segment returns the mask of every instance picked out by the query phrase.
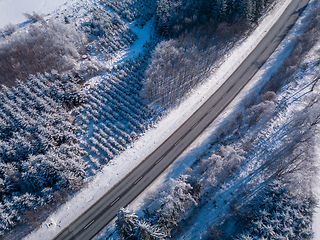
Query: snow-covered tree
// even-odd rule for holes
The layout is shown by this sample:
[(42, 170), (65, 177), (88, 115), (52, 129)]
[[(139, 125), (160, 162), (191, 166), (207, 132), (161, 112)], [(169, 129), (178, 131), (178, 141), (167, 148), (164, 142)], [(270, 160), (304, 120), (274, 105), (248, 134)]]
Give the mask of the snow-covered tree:
[(137, 226), (136, 230), (135, 235), (138, 240), (161, 240), (166, 238), (167, 236), (167, 234), (162, 230), (164, 229), (159, 228), (156, 226), (154, 226), (142, 220), (138, 220), (137, 222)]
[(165, 239), (166, 235), (161, 228), (160, 228), (156, 225), (152, 225), (142, 220), (139, 220), (136, 214), (132, 213), (126, 208), (121, 208), (118, 213), (117, 216), (116, 225), (116, 229), (117, 237), (120, 239), (125, 239), (148, 240), (158, 240)]
[(251, 206), (251, 210), (255, 216), (248, 231), (247, 229), (238, 239), (246, 239), (250, 236), (253, 239), (313, 239), (312, 222), (312, 215), (315, 204), (314, 199), (310, 198), (305, 199), (291, 193), (284, 182), (277, 180), (275, 180), (268, 185), (263, 193), (256, 198)]
[(126, 208), (121, 208), (117, 214), (116, 227), (116, 231), (120, 239), (132, 239), (136, 231), (137, 223), (137, 218), (138, 218), (136, 214), (132, 213)]

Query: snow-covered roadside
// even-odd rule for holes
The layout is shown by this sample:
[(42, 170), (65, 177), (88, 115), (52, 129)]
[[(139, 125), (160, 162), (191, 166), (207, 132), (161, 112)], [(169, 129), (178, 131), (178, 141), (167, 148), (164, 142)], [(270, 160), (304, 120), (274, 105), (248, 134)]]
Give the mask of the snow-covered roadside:
[(31, 14), (35, 12), (42, 14), (47, 14), (56, 9), (61, 5), (72, 0), (56, 0), (52, 1), (48, 0), (0, 0), (0, 28), (4, 27), (10, 23), (13, 24), (18, 24), (26, 21), (26, 18), (23, 13), (27, 13)]
[(289, 0), (283, 0), (262, 22), (252, 35), (232, 52), (219, 69), (207, 82), (195, 90), (185, 102), (178, 108), (174, 110), (160, 122), (157, 128), (149, 131), (122, 154), (117, 157), (95, 177), (92, 182), (88, 182), (88, 187), (79, 192), (75, 197), (61, 207), (58, 211), (51, 215), (43, 225), (38, 230), (26, 237), (26, 239), (48, 239), (54, 236), (71, 222), (84, 211), (125, 175), (129, 172), (143, 160), (148, 154), (154, 150), (184, 121), (224, 82), (239, 65), (264, 36), (273, 25), (291, 1)]

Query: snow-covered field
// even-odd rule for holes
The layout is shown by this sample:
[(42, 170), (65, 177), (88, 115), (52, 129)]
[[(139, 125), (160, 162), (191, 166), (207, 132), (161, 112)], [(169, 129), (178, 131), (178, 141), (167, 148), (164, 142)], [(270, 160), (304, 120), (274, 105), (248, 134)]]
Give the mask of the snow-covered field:
[(0, 0), (0, 29), (8, 24), (18, 24), (26, 21), (26, 16), (25, 18), (24, 13), (32, 14), (34, 12), (41, 14), (47, 14), (54, 10), (58, 7), (66, 2), (71, 0), (56, 0), (52, 1), (48, 0)]
[[(124, 152), (116, 158), (96, 176), (94, 180), (89, 183), (87, 188), (84, 189), (68, 202), (61, 207), (57, 212), (53, 213), (39, 229), (25, 239), (47, 239), (51, 238), (70, 223), (86, 209), (87, 209), (109, 189), (127, 173), (136, 166), (151, 152), (155, 149), (186, 119), (215, 91), (250, 52), (264, 36), (266, 32), (270, 29), (289, 3), (289, 0), (283, 0), (274, 9), (261, 23), (251, 36), (236, 47), (221, 66), (218, 71), (211, 76), (206, 83), (199, 87), (191, 93), (188, 99), (164, 118), (158, 125), (156, 129), (152, 129), (131, 146)], [(192, 157), (199, 152), (198, 146), (203, 146), (203, 142), (218, 124), (207, 130), (183, 156), (190, 153)], [(235, 109), (235, 106), (222, 115), (218, 123)], [(133, 210), (138, 209), (141, 197), (136, 202), (132, 204)], [(257, 81), (254, 81), (247, 89), (252, 91)], [(151, 188), (155, 188), (164, 178), (160, 178)], [(238, 98), (239, 100), (246, 95), (243, 92)], [(177, 163), (173, 167), (177, 169)], [(183, 163), (179, 170), (184, 167)], [(139, 48), (134, 51), (138, 52)], [(185, 161), (184, 164), (189, 165)], [(123, 58), (127, 57), (124, 54)], [(191, 156), (190, 161), (193, 161)], [(172, 170), (167, 171), (172, 173)]]

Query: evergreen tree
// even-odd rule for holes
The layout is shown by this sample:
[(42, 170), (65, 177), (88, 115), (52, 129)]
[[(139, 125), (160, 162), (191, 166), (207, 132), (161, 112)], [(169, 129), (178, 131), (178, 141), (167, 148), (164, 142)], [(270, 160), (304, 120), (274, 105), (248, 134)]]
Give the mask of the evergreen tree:
[(122, 208), (121, 208), (117, 215), (116, 226), (117, 237), (120, 239), (145, 240), (159, 240), (163, 239), (167, 236), (161, 229), (156, 226), (154, 226), (142, 220), (138, 220), (138, 218), (135, 214), (130, 212), (128, 209)]
[(278, 180), (275, 180), (265, 188), (265, 191), (257, 198), (253, 202), (251, 208), (255, 217), (251, 223), (251, 227), (238, 237), (241, 239), (260, 239), (312, 239), (313, 235), (312, 226), (312, 213), (316, 203), (312, 197), (306, 199), (296, 195), (296, 196), (291, 193), (284, 183)]
[(117, 215), (116, 226), (116, 231), (120, 239), (133, 239), (134, 235), (136, 231), (137, 223), (137, 218), (136, 214), (132, 213), (127, 209), (125, 208), (121, 208)]
[(137, 223), (137, 228), (135, 234), (138, 240), (158, 240), (165, 239), (167, 236), (165, 232), (161, 229), (156, 226), (151, 225), (147, 223), (144, 221), (139, 220)]

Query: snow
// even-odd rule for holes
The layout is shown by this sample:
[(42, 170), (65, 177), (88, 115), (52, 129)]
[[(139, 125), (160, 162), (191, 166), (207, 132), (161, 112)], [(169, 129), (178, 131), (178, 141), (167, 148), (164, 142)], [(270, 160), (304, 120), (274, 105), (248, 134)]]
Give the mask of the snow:
[(143, 45), (150, 40), (152, 33), (151, 31), (152, 27), (153, 21), (148, 21), (143, 27), (137, 26), (136, 26), (134, 22), (130, 23), (131, 27), (131, 30), (136, 34), (138, 38), (130, 48), (130, 49), (124, 51), (123, 58), (120, 60), (123, 61), (129, 59), (129, 58), (132, 59), (135, 57), (136, 57), (141, 53), (143, 49)]
[[(234, 49), (221, 66), (205, 83), (192, 92), (188, 98), (177, 108), (173, 110), (159, 122), (157, 128), (150, 130), (124, 152), (118, 156), (89, 182), (87, 187), (78, 193), (45, 221), (40, 228), (29, 235), (24, 239), (48, 239), (52, 238), (68, 225), (112, 187), (143, 160), (147, 156), (153, 151), (168, 137), (208, 98), (212, 95), (242, 62), (255, 47), (281, 15), (291, 1), (289, 0), (282, 0), (270, 13), (250, 36)], [(136, 211), (143, 202), (151, 193), (155, 189), (166, 179), (166, 175), (170, 173), (170, 177), (176, 176), (188, 165), (193, 161), (202, 148), (206, 148), (209, 140), (208, 139), (214, 129), (218, 127), (225, 117), (231, 114), (236, 108), (237, 102), (244, 98), (247, 93), (254, 90), (261, 76), (261, 72), (254, 81), (247, 86), (245, 91), (241, 93), (229, 108), (217, 120), (214, 125), (208, 128), (180, 158), (167, 170), (165, 174), (158, 178), (151, 187), (133, 202), (129, 207)], [(265, 66), (265, 71), (273, 60), (288, 53), (279, 52), (279, 50)], [(133, 46), (135, 52), (141, 51), (142, 44), (138, 44)], [(148, 36), (146, 28), (140, 37), (141, 41)], [(127, 57), (132, 53), (127, 52), (120, 57), (118, 61)], [(286, 49), (283, 45), (280, 49)]]
[(19, 24), (27, 20), (23, 13), (27, 13), (31, 14), (34, 12), (41, 14), (47, 14), (58, 8), (61, 5), (71, 0), (53, 0), (55, 1), (49, 0), (0, 0), (0, 29), (7, 25), (11, 23), (12, 24)]
[[(97, 61), (102, 62), (106, 68), (111, 69), (120, 63), (129, 59), (133, 59), (139, 55), (139, 53), (142, 53), (143, 49), (143, 45), (150, 40), (151, 36), (152, 22), (150, 21), (142, 27), (136, 26), (135, 26), (134, 22), (130, 23), (131, 27), (131, 30), (137, 35), (137, 39), (129, 49), (124, 49), (118, 52), (114, 55), (112, 59), (105, 61), (101, 58), (97, 59)], [(103, 81), (103, 76), (99, 75), (88, 80), (86, 84), (86, 88), (84, 89), (88, 90), (94, 85), (96, 85)]]

